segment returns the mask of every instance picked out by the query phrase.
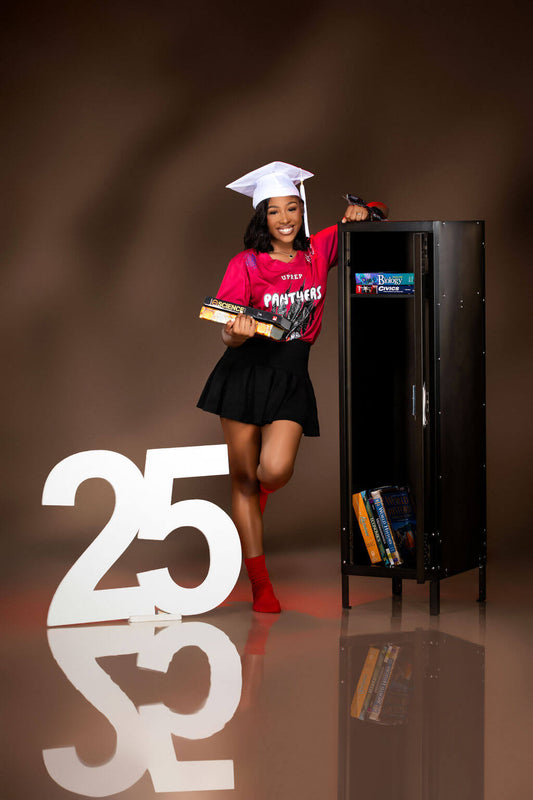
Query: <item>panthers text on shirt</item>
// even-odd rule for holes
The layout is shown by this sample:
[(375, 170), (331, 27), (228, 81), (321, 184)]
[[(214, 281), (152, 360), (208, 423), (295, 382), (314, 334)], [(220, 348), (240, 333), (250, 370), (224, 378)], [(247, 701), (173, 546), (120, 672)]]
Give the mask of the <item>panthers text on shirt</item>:
[(291, 304), (297, 301), (304, 302), (322, 299), (322, 286), (320, 285), (316, 287), (312, 287), (292, 292), (284, 293), (264, 294), (263, 301), (266, 310), (271, 306), (279, 307), (277, 306)]

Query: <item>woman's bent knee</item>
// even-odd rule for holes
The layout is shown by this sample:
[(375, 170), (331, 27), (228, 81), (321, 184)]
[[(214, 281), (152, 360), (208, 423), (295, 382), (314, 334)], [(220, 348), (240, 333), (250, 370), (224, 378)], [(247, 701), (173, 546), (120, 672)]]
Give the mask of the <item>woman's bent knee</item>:
[(291, 479), (293, 472), (293, 464), (282, 464), (282, 463), (266, 465), (260, 463), (258, 471), (258, 476), (262, 486), (269, 491), (274, 491), (284, 486)]

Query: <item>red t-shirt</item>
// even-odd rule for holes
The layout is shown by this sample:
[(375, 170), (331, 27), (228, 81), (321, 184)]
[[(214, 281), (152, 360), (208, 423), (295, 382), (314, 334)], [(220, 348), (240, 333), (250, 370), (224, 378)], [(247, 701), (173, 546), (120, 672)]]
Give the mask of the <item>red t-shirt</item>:
[(250, 249), (238, 253), (229, 263), (216, 298), (282, 314), (291, 320), (292, 326), (285, 340), (300, 339), (313, 344), (321, 329), (328, 270), (337, 263), (337, 225), (326, 228), (310, 237), (310, 247), (308, 251), (298, 251), (289, 264), (272, 258), (268, 253), (258, 253)]

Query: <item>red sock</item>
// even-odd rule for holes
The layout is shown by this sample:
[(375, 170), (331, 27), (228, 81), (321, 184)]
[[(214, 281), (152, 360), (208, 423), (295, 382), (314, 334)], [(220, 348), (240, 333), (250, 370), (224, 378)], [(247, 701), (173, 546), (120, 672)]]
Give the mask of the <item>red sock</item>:
[(268, 613), (278, 613), (282, 610), (279, 602), (275, 596), (265, 564), (265, 554), (258, 556), (244, 559), (244, 560), (252, 586), (253, 598), (253, 610)]
[(268, 497), (274, 490), (266, 490), (260, 483), (259, 490), (259, 500), (261, 512), (263, 515), (265, 508)]

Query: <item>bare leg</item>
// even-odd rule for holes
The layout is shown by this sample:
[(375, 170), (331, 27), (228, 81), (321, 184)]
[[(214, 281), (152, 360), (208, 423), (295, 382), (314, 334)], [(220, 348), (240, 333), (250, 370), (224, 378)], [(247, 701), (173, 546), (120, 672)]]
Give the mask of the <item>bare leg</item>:
[(259, 480), (263, 481), (267, 491), (272, 491), (284, 485), (291, 477), (302, 432), (301, 426), (291, 421), (281, 420), (262, 427), (247, 424), (221, 417), (221, 422), (227, 445), (232, 486), (232, 516), (240, 537), (245, 563), (252, 586), (254, 610), (267, 613), (279, 613), (281, 607), (273, 591), (266, 567), (263, 552), (263, 519), (260, 503)]
[(256, 426), (221, 417), (222, 428), (228, 448), (228, 453), (232, 492), (232, 517), (238, 531), (245, 559), (263, 554), (263, 522), (259, 504), (259, 484), (257, 476), (261, 443), (261, 429)]
[(256, 426), (221, 417), (222, 428), (227, 445), (232, 486), (232, 516), (240, 536), (244, 557), (248, 558), (263, 554), (263, 522), (259, 504), (259, 482), (269, 492), (283, 487), (293, 474), (294, 464), (302, 434), (302, 427), (296, 422), (285, 420), (277, 420), (260, 428)]
[(262, 440), (261, 444), (259, 465), (257, 469), (257, 477), (262, 486), (268, 491), (274, 491), (285, 485), (290, 479), (293, 473), (295, 461), (303, 431), (301, 425), (289, 420), (277, 420), (261, 428)]

